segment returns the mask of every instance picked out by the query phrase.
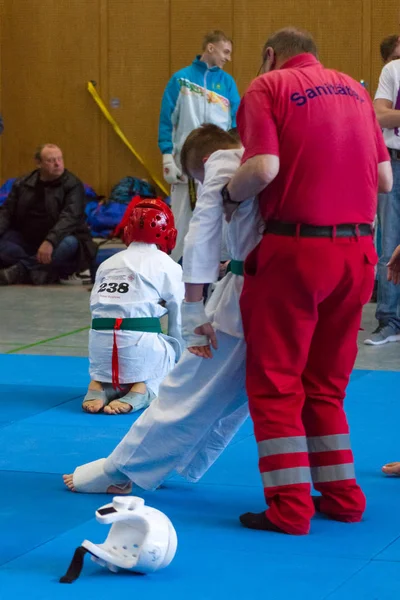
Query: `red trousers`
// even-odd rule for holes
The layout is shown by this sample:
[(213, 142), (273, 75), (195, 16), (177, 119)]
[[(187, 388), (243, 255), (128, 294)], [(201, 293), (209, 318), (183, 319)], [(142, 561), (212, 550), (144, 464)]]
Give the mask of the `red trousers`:
[(356, 482), (347, 421), (343, 406), (345, 392), (357, 353), (357, 340), (363, 305), (369, 301), (374, 286), (374, 269), (377, 259), (372, 237), (334, 238), (297, 238), (267, 234), (246, 260), (244, 289), (240, 300), (247, 347), (247, 389), (259, 455), (259, 463), (268, 509), (266, 514), (273, 523), (289, 533), (298, 534), (308, 533), (314, 508), (311, 498), (311, 482), (322, 495), (320, 510), (336, 519), (351, 522), (360, 520), (365, 509), (365, 497)]

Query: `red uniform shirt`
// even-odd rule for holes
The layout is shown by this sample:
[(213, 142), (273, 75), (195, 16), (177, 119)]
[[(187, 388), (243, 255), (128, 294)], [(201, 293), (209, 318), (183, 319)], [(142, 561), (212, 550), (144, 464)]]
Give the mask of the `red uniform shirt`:
[(242, 100), (237, 117), (238, 128), (245, 150), (243, 161), (260, 154), (279, 155), (280, 169), (276, 179), (260, 194), (260, 207), (265, 220), (273, 219), (285, 222), (319, 225), (335, 225), (349, 223), (372, 223), (375, 217), (378, 185), (378, 163), (390, 160), (368, 93), (364, 88), (349, 76), (323, 67), (312, 54), (302, 54), (291, 59), (280, 68), (255, 79)]

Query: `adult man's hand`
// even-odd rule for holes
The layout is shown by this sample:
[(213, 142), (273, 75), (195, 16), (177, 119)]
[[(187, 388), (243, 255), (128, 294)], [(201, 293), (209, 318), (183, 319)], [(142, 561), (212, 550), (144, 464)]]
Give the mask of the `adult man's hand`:
[(195, 334), (207, 337), (210, 343), (206, 346), (194, 346), (188, 347), (189, 352), (203, 358), (212, 358), (211, 346), (215, 350), (218, 346), (215, 330), (209, 322), (197, 327), (194, 331)]
[(394, 251), (390, 260), (387, 265), (388, 269), (387, 279), (396, 285), (400, 284), (400, 245)]
[(237, 209), (239, 205), (238, 203), (228, 202), (224, 202), (223, 207), (225, 218), (228, 223), (230, 222), (232, 217), (234, 213)]
[(44, 264), (46, 265), (51, 263), (52, 259), (53, 249), (54, 251), (53, 246), (50, 242), (46, 241), (44, 241), (39, 248), (37, 252), (37, 256), (36, 257), (39, 263)]
[(235, 210), (238, 208), (239, 204), (231, 199), (229, 187), (229, 184), (227, 184), (221, 189), (221, 194), (223, 202), (223, 208), (225, 217), (227, 222), (229, 223)]

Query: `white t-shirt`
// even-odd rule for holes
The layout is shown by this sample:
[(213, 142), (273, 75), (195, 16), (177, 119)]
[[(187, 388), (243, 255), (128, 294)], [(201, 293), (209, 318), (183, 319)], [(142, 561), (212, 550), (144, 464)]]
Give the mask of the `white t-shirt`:
[[(392, 108), (395, 109), (400, 110), (400, 58), (389, 63), (383, 68), (380, 76), (378, 88), (374, 99), (384, 99), (392, 102)], [(383, 132), (386, 146), (391, 149), (400, 150), (400, 128), (388, 129), (384, 127)]]

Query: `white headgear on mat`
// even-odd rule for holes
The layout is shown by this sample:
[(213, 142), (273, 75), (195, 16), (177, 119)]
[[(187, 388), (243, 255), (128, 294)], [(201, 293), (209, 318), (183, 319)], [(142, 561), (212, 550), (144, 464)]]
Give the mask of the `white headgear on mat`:
[(93, 561), (116, 573), (120, 569), (126, 569), (138, 573), (150, 573), (166, 567), (172, 562), (177, 550), (177, 537), (176, 532), (171, 522), (165, 514), (153, 508), (145, 506), (143, 498), (128, 496), (118, 496), (113, 498), (113, 502), (99, 508), (96, 512), (96, 519), (100, 523), (112, 526), (104, 543), (98, 544), (85, 540), (75, 553), (66, 575), (60, 579), (60, 583), (71, 583), (79, 577), (83, 566), (84, 555), (89, 552)]

